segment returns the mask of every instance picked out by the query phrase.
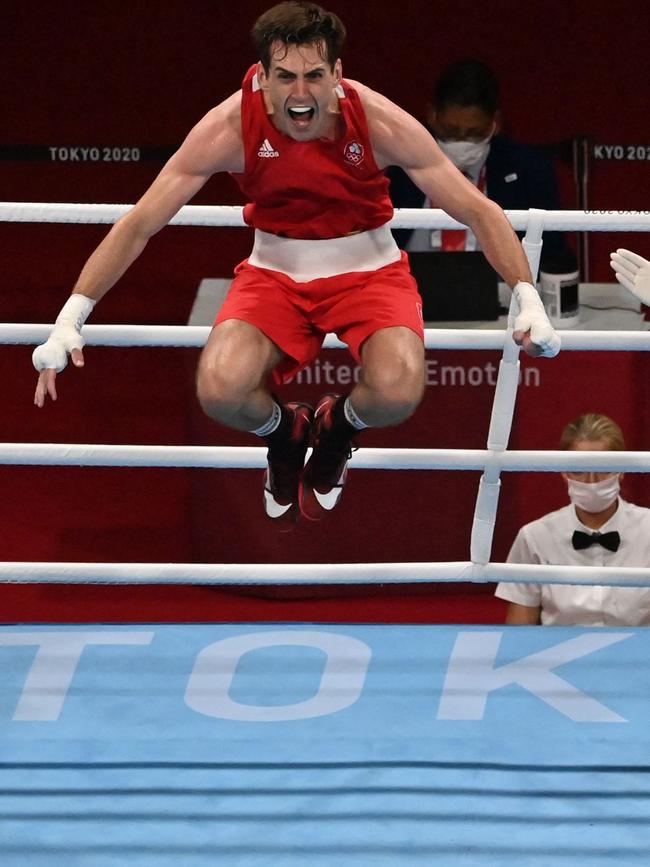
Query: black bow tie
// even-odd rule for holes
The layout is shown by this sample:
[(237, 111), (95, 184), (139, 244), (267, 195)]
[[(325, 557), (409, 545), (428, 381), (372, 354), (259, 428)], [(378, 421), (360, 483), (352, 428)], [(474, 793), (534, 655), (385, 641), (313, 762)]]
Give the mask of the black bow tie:
[(607, 532), (603, 534), (596, 532), (590, 534), (577, 530), (573, 532), (572, 543), (575, 550), (582, 550), (587, 548), (594, 544), (599, 544), (603, 547), (612, 552), (616, 552), (620, 545), (620, 534), (616, 531)]

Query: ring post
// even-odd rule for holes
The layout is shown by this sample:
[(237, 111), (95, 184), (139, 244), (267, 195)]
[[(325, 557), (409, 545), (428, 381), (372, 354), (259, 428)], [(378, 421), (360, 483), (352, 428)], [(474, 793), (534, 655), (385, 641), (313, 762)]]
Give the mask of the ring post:
[[(475, 564), (483, 566), (490, 562), (491, 551), (501, 483), (500, 479), (501, 465), (499, 458), (506, 450), (511, 430), (519, 379), (520, 364), (519, 359), (520, 348), (513, 340), (514, 323), (519, 311), (514, 292), (510, 304), (506, 337), (502, 358), (500, 362), (490, 423), (487, 447), (495, 459), (487, 461), (485, 470), (480, 479), (470, 540), (470, 560)], [(534, 283), (537, 276), (542, 246), (542, 237), (546, 211), (531, 208), (528, 227), (522, 245), (527, 257)]]

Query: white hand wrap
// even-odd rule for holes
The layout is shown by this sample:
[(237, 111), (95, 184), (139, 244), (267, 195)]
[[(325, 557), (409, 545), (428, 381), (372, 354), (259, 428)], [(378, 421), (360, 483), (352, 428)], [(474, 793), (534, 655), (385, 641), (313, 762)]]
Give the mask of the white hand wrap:
[(525, 282), (518, 282), (513, 291), (518, 303), (520, 311), (514, 322), (514, 331), (530, 332), (530, 338), (533, 343), (542, 348), (542, 357), (555, 357), (560, 351), (561, 341), (559, 336), (550, 323), (539, 294), (532, 284)]
[(80, 332), (86, 320), (95, 306), (95, 302), (86, 296), (75, 293), (66, 302), (56, 320), (55, 325), (47, 341), (35, 349), (32, 355), (33, 366), (39, 371), (51, 368), (55, 369), (57, 373), (61, 372), (67, 365), (68, 354), (74, 349), (82, 349), (85, 342)]
[(650, 262), (641, 256), (625, 249), (620, 248), (610, 255), (610, 265), (614, 271), (617, 281), (635, 295), (644, 305), (650, 305)]

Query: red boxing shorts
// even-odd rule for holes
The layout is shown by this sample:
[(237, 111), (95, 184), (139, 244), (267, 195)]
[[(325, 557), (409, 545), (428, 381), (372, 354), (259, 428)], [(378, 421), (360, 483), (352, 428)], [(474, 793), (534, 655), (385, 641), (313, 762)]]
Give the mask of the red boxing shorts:
[(356, 361), (360, 362), (361, 347), (366, 339), (382, 328), (400, 326), (408, 327), (423, 339), (422, 303), (415, 280), (410, 273), (407, 254), (403, 252), (400, 260), (373, 271), (353, 272), (298, 283), (281, 272), (256, 267), (245, 261), (237, 266), (232, 284), (215, 321), (215, 325), (230, 319), (239, 319), (257, 327), (287, 355), (272, 372), (276, 383), (285, 383), (317, 357), (326, 334), (332, 332), (345, 342)]

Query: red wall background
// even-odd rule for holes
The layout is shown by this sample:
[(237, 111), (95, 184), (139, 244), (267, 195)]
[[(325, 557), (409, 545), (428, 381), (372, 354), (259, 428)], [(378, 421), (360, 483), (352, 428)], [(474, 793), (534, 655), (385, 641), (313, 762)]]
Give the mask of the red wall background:
[[(210, 107), (237, 88), (245, 67), (255, 60), (246, 33), (267, 2), (95, 2), (87, 7), (65, 0), (53, 6), (27, 1), (4, 14), (4, 38), (0, 177), (4, 200), (132, 202), (145, 190), (162, 163), (76, 163), (6, 159), (7, 145), (173, 147)], [(3, 467), (1, 560), (299, 562), (467, 559), (477, 473), (354, 472), (344, 500), (328, 524), (279, 535), (262, 518), (259, 472), (78, 469)], [(524, 141), (553, 142), (583, 133), (604, 144), (650, 144), (646, 118), (648, 4), (618, 3), (615, 23), (610, 9), (590, 2), (509, 2), (457, 4), (412, 1), (398, 14), (370, 4), (329, 4), (345, 21), (350, 35), (343, 63), (346, 74), (369, 84), (421, 116), (431, 83), (444, 64), (468, 55), (482, 57), (498, 71), (509, 132)], [(252, 444), (203, 420), (192, 394), (197, 353), (190, 350), (92, 349), (84, 372), (68, 371), (60, 380), (60, 402), (40, 412), (30, 405), (34, 382), (29, 347), (3, 347), (0, 356), (4, 416), (0, 436), (7, 441)], [(282, 591), (269, 598), (202, 588), (0, 588), (0, 618), (149, 619), (248, 617), (275, 619), (500, 619), (503, 609), (479, 588), (357, 591), (326, 602), (327, 591)], [(630, 449), (647, 449), (647, 363), (640, 354), (566, 353), (553, 361), (536, 361), (542, 385), (521, 390), (511, 446), (553, 449), (565, 420), (589, 408), (610, 413), (624, 426)], [(202, 277), (226, 277), (251, 244), (248, 230), (175, 228), (163, 231), (95, 312), (92, 323), (185, 323)], [(0, 241), (3, 268), (2, 321), (52, 322), (84, 261), (107, 229), (101, 227), (1, 224)], [(430, 387), (418, 416), (396, 430), (367, 432), (364, 445), (483, 448), (494, 389), (486, 384), (479, 387)], [(561, 482), (551, 475), (505, 476), (493, 559), (503, 559), (518, 525), (564, 503)], [(647, 210), (650, 161), (595, 161), (593, 167), (592, 208)], [(648, 235), (593, 236), (592, 265), (596, 279), (608, 280), (607, 252), (622, 244), (650, 256)], [(238, 193), (228, 177), (214, 177), (195, 202), (239, 203)], [(442, 364), (484, 365), (495, 353), (429, 353)], [(627, 479), (629, 498), (650, 506), (644, 476)], [(575, 207), (570, 169), (558, 165), (566, 207)]]

